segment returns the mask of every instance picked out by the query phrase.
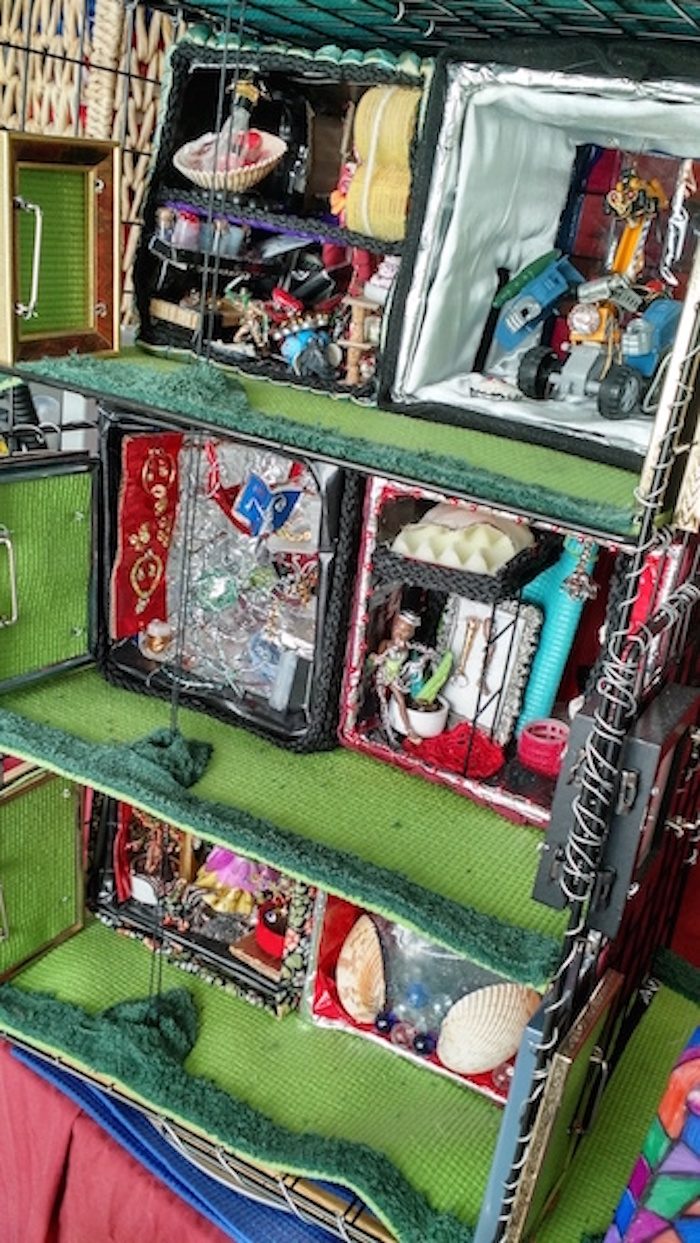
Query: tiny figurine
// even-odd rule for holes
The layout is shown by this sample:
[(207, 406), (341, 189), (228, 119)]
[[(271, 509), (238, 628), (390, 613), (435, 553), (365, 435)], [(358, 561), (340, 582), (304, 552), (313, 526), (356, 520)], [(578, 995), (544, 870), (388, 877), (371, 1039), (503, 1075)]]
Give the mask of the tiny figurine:
[(156, 236), (162, 241), (166, 243), (171, 243), (177, 216), (174, 207), (167, 205), (157, 208), (155, 213), (156, 231)]
[(224, 298), (238, 316), (238, 325), (233, 338), (233, 345), (244, 352), (263, 355), (267, 354), (270, 325), (269, 317), (265, 306), (259, 299), (253, 298), (247, 290), (239, 291), (228, 285), (224, 292)]
[[(440, 688), (449, 675), (452, 661), (451, 653), (447, 651), (440, 661), (436, 651), (431, 647), (415, 642), (414, 637), (421, 622), (420, 616), (409, 610), (401, 610), (394, 619), (389, 638), (382, 641), (377, 653), (370, 657), (370, 666), (375, 670), (375, 685), (378, 693), (381, 722), (389, 742), (394, 746), (398, 745), (395, 729), (391, 719), (391, 706), (393, 702), (399, 721), (399, 729), (413, 744), (421, 742), (421, 738), (409, 716), (409, 700), (429, 706), (436, 700)], [(427, 681), (424, 677), (425, 669), (434, 663), (438, 666)]]

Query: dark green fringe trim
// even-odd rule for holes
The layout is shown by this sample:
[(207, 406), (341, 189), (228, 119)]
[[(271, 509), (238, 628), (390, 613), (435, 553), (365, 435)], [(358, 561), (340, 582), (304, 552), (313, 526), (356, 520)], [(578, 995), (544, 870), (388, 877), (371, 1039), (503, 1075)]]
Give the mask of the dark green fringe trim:
[(213, 749), (211, 744), (185, 739), (177, 730), (159, 729), (133, 744), (130, 749), (143, 763), (164, 771), (172, 777), (175, 782), (185, 788), (189, 788), (202, 778)]
[[(100, 398), (111, 398), (141, 412), (157, 409), (163, 416), (203, 422), (219, 429), (285, 445), (293, 451), (329, 457), (373, 473), (404, 476), (448, 491), (469, 492), (485, 500), (557, 517), (565, 521), (619, 533), (630, 533), (633, 517), (632, 510), (601, 503), (593, 496), (583, 499), (553, 491), (544, 484), (533, 485), (425, 448), (419, 450), (390, 445), (323, 426), (301, 423), (284, 415), (285, 389), (280, 385), (280, 415), (265, 413), (250, 406), (244, 386), (235, 376), (204, 361), (183, 362), (172, 372), (147, 362), (102, 359), (89, 356), (71, 356), (64, 359), (47, 359), (17, 368), (28, 376)], [(517, 444), (512, 444), (512, 452), (517, 460)], [(429, 438), (430, 424), (426, 422), (426, 442)], [(350, 402), (345, 396), (339, 402)]]
[(652, 975), (662, 983), (688, 1000), (695, 1002), (700, 1005), (700, 970), (692, 966), (684, 959), (665, 948), (660, 948), (655, 954), (652, 967)]
[(6, 983), (0, 987), (0, 1022), (15, 1035), (36, 1041), (43, 1047), (63, 1052), (99, 1075), (107, 1076), (166, 1115), (186, 1120), (237, 1153), (277, 1167), (342, 1184), (358, 1192), (390, 1226), (401, 1243), (473, 1243), (473, 1230), (450, 1214), (437, 1214), (388, 1159), (366, 1145), (309, 1133), (296, 1134), (276, 1124), (202, 1077), (190, 1075), (182, 1064), (196, 1038), (196, 1006), (187, 990), (172, 990), (157, 999), (121, 1003), (97, 1015), (45, 995), (26, 992)]
[(4, 750), (21, 758), (28, 758), (52, 771), (108, 794), (129, 800), (170, 823), (232, 848), (313, 885), (320, 886), (396, 920), (466, 956), (479, 965), (522, 983), (540, 988), (550, 980), (560, 958), (561, 948), (559, 939), (519, 927), (432, 893), (414, 882), (351, 854), (307, 839), (234, 807), (204, 800), (188, 792), (166, 766), (153, 762), (152, 747), (144, 757), (143, 746), (90, 743), (57, 729), (34, 722), (10, 711), (0, 711), (0, 731)]

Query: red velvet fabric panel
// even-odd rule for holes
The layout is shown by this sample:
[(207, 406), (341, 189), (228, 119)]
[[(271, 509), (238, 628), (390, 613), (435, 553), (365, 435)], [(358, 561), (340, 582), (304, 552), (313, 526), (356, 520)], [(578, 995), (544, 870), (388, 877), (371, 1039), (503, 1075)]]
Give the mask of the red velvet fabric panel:
[(230, 1243), (228, 1237), (162, 1184), (114, 1141), (87, 1115), (81, 1114), (75, 1121), (65, 1191), (60, 1205), (58, 1243), (145, 1243), (174, 1243), (179, 1239), (190, 1243)]
[(231, 1243), (231, 1239), (199, 1214), (135, 1160), (72, 1101), (12, 1057), (8, 1046), (0, 1041), (0, 1243), (170, 1243), (186, 1239), (187, 1243)]
[(700, 969), (700, 863), (689, 870), (680, 908), (670, 947), (673, 952), (684, 958), (694, 967)]
[(7, 1045), (0, 1044), (0, 1235), (4, 1243), (60, 1243), (57, 1224), (57, 1212), (63, 1188), (64, 1174), (73, 1126), (80, 1111), (79, 1106), (46, 1085), (33, 1073), (13, 1059)]

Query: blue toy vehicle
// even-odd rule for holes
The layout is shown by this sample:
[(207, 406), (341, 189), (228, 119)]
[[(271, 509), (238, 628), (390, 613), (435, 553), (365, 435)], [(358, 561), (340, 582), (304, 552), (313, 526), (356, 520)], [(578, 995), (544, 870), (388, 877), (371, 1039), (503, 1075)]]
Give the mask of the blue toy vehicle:
[(542, 325), (547, 317), (570, 291), (578, 286), (584, 279), (567, 257), (556, 251), (552, 251), (529, 265), (520, 272), (500, 290), (494, 301), (494, 308), (503, 308), (495, 329), (495, 339), (504, 352), (510, 353), (523, 344), (535, 329)]
[(601, 417), (615, 421), (643, 413), (643, 405), (663, 360), (672, 348), (683, 304), (657, 291), (633, 285), (628, 278), (615, 270), (595, 280), (585, 281), (570, 261), (556, 252), (551, 252), (522, 271), (498, 293), (496, 305), (500, 312), (494, 335), (498, 345), (506, 356), (520, 349), (567, 295), (575, 292), (576, 300), (568, 315), (569, 337), (568, 352), (563, 360), (550, 346), (537, 345), (520, 354), (517, 370), (517, 386), (526, 397), (537, 400), (554, 399), (576, 401), (593, 398)]
[(642, 295), (621, 287), (618, 295), (629, 303), (629, 294), (640, 300), (624, 328), (620, 323), (620, 305), (613, 288), (614, 278), (607, 279), (607, 300), (599, 302), (592, 297), (606, 281), (598, 281), (579, 286), (578, 293), (582, 299), (569, 313), (570, 347), (564, 361), (547, 346), (532, 347), (520, 358), (517, 385), (526, 396), (539, 400), (550, 398), (569, 400), (593, 397), (601, 418), (619, 420), (643, 413), (645, 401), (662, 362), (668, 355), (672, 346), (682, 308), (681, 303), (663, 295), (653, 297), (644, 308)]

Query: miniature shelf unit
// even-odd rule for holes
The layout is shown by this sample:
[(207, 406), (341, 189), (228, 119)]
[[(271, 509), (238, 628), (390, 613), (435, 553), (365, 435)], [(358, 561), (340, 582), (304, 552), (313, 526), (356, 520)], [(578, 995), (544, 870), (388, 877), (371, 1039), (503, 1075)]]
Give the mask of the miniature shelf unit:
[[(122, 166), (123, 328), (139, 309), (139, 344), (107, 356), (2, 358), (16, 392), (84, 398), (90, 450), (36, 417), (31, 438), (8, 400), (0, 484), (0, 750), (7, 758), (0, 798), (4, 842), (0, 856), (0, 1030), (11, 1040), (139, 1105), (178, 1149), (231, 1186), (354, 1243), (518, 1243), (565, 1243), (607, 1229), (639, 1141), (634, 1129), (619, 1138), (618, 1162), (599, 1157), (602, 1131), (576, 1144), (556, 1129), (552, 1101), (576, 1136), (587, 1128), (603, 1062), (619, 1066), (601, 1107), (634, 1078), (662, 1010), (680, 1044), (650, 1078), (645, 1108), (683, 1043), (691, 1004), (660, 999), (634, 1028), (657, 948), (667, 942), (697, 835), (700, 569), (697, 436), (692, 403), (700, 325), (698, 259), (682, 271), (687, 293), (658, 408), (642, 452), (511, 431), (378, 404), (379, 379), (420, 249), (425, 180), (401, 198), (405, 235), (352, 227), (325, 203), (349, 154), (347, 120), (379, 90), (383, 110), (398, 90), (422, 96), (402, 133), (411, 171), (423, 166), (421, 122), (438, 54), (478, 43), (497, 59), (504, 37), (565, 35), (629, 37), (644, 52), (656, 34), (689, 39), (700, 26), (692, 5), (658, 5), (653, 32), (643, 4), (607, 5), (605, 15), (572, 0), (556, 18), (542, 5), (391, 5), (363, 0), (346, 14), (333, 5), (205, 3), (179, 13), (104, 0), (73, 13), (44, 70), (72, 64), (74, 108), (41, 116), (34, 56), (26, 52), (2, 126), (119, 144)], [(317, 962), (321, 895), (363, 914), (386, 949), (388, 930), (464, 960), (475, 978), (527, 991), (531, 1006), (508, 1055), (471, 1085), (439, 1066), (431, 1029), (417, 1054), (415, 1014), (377, 1024), (395, 984), (384, 952), (381, 1004), (334, 1024), (311, 1018), (307, 967)], [(386, 726), (370, 667), (401, 611), (420, 619), (422, 648), (451, 659), (450, 730), (479, 731), (502, 751), (494, 771), (470, 771), (471, 741), (453, 761)], [(255, 621), (257, 664), (226, 682), (201, 674), (176, 629), (139, 629), (165, 561), (140, 594), (133, 631), (115, 625), (118, 571), (156, 544), (125, 517), (129, 482), (148, 495), (162, 554), (183, 534), (183, 562), (169, 561), (170, 612), (229, 642), (215, 618), (221, 597)], [(203, 101), (212, 132), (240, 75), (254, 64), (270, 89), (258, 115), (284, 132), (292, 155), (273, 181), (230, 191), (186, 182), (179, 152), (202, 137), (181, 97)], [(415, 550), (443, 533), (444, 510), (529, 536), (526, 552), (492, 576)], [(256, 871), (240, 907), (206, 907), (207, 862), (217, 850)], [(251, 912), (266, 903), (295, 906), (280, 953), (259, 951)], [(255, 561), (243, 553), (241, 487), (273, 464), (254, 500), (267, 516)], [(558, 1186), (570, 1163), (597, 1183), (594, 1210)], [(192, 571), (197, 520), (208, 544), (226, 550), (213, 576)], [(288, 678), (284, 712), (276, 646), (281, 632), (308, 680)], [(160, 473), (126, 470), (129, 444), (155, 445)], [(317, 601), (317, 639), (293, 633), (293, 608)], [(397, 281), (385, 304), (365, 292), (385, 260)], [(44, 32), (7, 21), (6, 44), (32, 46)], [(287, 522), (302, 478), (307, 525)], [(119, 887), (126, 874), (139, 880), (124, 919)], [(544, 767), (531, 757), (555, 736), (560, 750)], [(324, 680), (321, 727), (314, 716), (316, 676)], [(198, 244), (177, 245), (178, 214)], [(182, 485), (177, 507), (165, 501), (178, 468)], [(330, 181), (322, 142), (333, 142)]]

